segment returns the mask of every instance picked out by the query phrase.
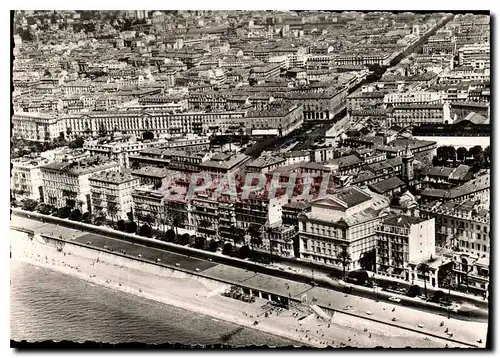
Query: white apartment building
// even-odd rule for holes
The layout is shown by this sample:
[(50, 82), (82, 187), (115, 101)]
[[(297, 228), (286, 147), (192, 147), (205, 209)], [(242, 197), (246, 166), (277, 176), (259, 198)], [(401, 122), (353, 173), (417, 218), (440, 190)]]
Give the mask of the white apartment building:
[(349, 254), (350, 258), (346, 263), (346, 272), (359, 267), (359, 261), (365, 252), (375, 249), (377, 241), (375, 233), (383, 217), (389, 213), (389, 199), (368, 190), (363, 190), (356, 187), (349, 187), (337, 193), (312, 201), (310, 211), (298, 215), (299, 226), (299, 246), (300, 258), (322, 264), (342, 268), (343, 261), (340, 255), (344, 250)]
[(90, 189), (89, 178), (93, 175), (105, 171), (119, 171), (119, 166), (117, 162), (107, 161), (105, 159), (97, 157), (91, 157), (80, 161), (72, 162), (58, 162), (49, 164), (41, 167), (41, 172), (43, 184), (43, 190), (44, 202), (56, 207), (73, 206), (80, 208), (82, 212), (87, 211), (91, 209)]
[(449, 71), (446, 71), (440, 75), (439, 83), (453, 84), (457, 83), (458, 84), (462, 83), (462, 81), (469, 81), (490, 82), (490, 69), (477, 69), (469, 66), (457, 69)]
[(467, 44), (462, 47), (458, 49), (458, 61), (460, 66), (471, 66), (474, 61), (480, 60), (485, 62), (486, 68), (490, 69), (490, 43), (484, 44)]
[(151, 131), (157, 136), (164, 134), (178, 134), (191, 133), (196, 134), (209, 133), (211, 127), (218, 127), (220, 131), (225, 131), (231, 126), (239, 126), (245, 116), (246, 112), (242, 111), (205, 113), (199, 112), (171, 114), (169, 111), (145, 111), (126, 110), (122, 111), (96, 111), (88, 113), (74, 113), (64, 118), (67, 126), (71, 128), (74, 136), (83, 135), (87, 130), (95, 136), (102, 127), (107, 131), (112, 131), (118, 127), (122, 133), (140, 135), (145, 131)]
[(12, 118), (12, 125), (13, 123), (12, 133), (13, 137), (21, 138), (28, 141), (45, 142), (50, 142), (62, 135), (66, 135), (66, 128), (65, 121), (48, 114), (42, 113), (35, 113), (15, 112)]
[(16, 200), (30, 199), (37, 200), (43, 199), (43, 183), (41, 175), (40, 166), (50, 163), (49, 161), (38, 158), (39, 159), (23, 159), (12, 161), (11, 186), (12, 193)]
[(89, 178), (91, 197), (92, 213), (100, 213), (113, 220), (127, 219), (127, 213), (131, 211), (133, 207), (132, 191), (139, 186), (140, 179), (128, 173), (123, 173), (115, 171), (106, 171), (94, 175)]
[(426, 261), (435, 256), (435, 223), (434, 219), (424, 219), (416, 217), (401, 215), (392, 215), (383, 219), (381, 224), (377, 229), (377, 260), (376, 269), (378, 274), (401, 279), (408, 281), (415, 278), (410, 276), (411, 271), (408, 265), (409, 263), (418, 264)]
[(389, 93), (385, 94), (383, 100), (384, 104), (388, 105), (395, 104), (406, 104), (410, 103), (425, 104), (435, 104), (440, 103), (441, 99), (440, 95), (436, 92), (416, 91), (408, 91), (406, 92), (397, 92)]
[(152, 226), (156, 226), (167, 221), (165, 207), (164, 195), (160, 192), (149, 186), (142, 186), (140, 187), (136, 187), (132, 193), (133, 207), (133, 212), (134, 220), (140, 225), (147, 223)]
[(98, 140), (88, 141), (84, 143), (83, 148), (88, 151), (93, 155), (104, 155), (113, 161), (117, 161), (121, 167), (129, 168), (129, 155), (138, 155), (142, 150), (150, 148), (167, 146), (170, 142), (167, 140), (143, 141), (139, 141), (133, 136), (129, 136), (113, 140)]
[(465, 200), (458, 202), (451, 202), (443, 203), (439, 201), (429, 203), (421, 207), (421, 217), (434, 218), (436, 227), (436, 246), (448, 249), (454, 248), (464, 253), (469, 254), (478, 258), (490, 258), (490, 211), (485, 209), (486, 205), (474, 200)]

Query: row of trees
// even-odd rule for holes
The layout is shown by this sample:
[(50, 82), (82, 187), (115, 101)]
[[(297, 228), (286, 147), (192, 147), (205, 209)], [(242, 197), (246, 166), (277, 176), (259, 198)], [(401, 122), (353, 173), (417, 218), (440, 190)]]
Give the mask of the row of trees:
[(23, 156), (46, 151), (61, 147), (68, 146), (73, 149), (76, 148), (82, 148), (85, 140), (81, 137), (77, 137), (74, 141), (68, 141), (63, 135), (50, 142), (36, 142), (28, 141), (21, 139), (12, 139), (11, 154), (13, 158), (17, 158)]
[(450, 163), (456, 164), (461, 163), (471, 164), (476, 169), (483, 169), (491, 164), (491, 150), (489, 145), (483, 149), (481, 145), (477, 145), (468, 149), (464, 147), (455, 148), (454, 146), (442, 146), (437, 148), (437, 155), (433, 159), (433, 165), (446, 165)]
[[(53, 215), (57, 217), (67, 219), (78, 222), (82, 222), (95, 225), (100, 226), (106, 223), (106, 218), (102, 214), (92, 215), (89, 211), (82, 213), (79, 208), (73, 208), (67, 205), (61, 208), (57, 208), (48, 204), (39, 204), (36, 200), (28, 199), (22, 200), (22, 209), (29, 211), (37, 211), (42, 214), (47, 215)], [(153, 233), (151, 226), (146, 223), (139, 227), (133, 220), (126, 221), (121, 219), (116, 222), (116, 225), (111, 224), (118, 230), (129, 233), (134, 233), (138, 232), (140, 236), (152, 237)]]

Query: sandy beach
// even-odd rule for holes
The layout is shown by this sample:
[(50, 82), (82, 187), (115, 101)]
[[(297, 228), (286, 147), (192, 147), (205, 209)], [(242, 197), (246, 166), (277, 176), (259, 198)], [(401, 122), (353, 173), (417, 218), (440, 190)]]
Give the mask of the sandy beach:
[(270, 307), (265, 300), (257, 298), (254, 303), (247, 303), (220, 295), (227, 287), (225, 284), (191, 277), (181, 272), (144, 263), (139, 264), (129, 259), (116, 260), (116, 256), (67, 245), (60, 252), (53, 246), (42, 244), (36, 240), (29, 240), (25, 234), (11, 231), (11, 249), (12, 259), (47, 268), (97, 284), (202, 314), (290, 339), (314, 347), (336, 347), (351, 346), (368, 348), (377, 346), (392, 347), (455, 347), (460, 345), (396, 327), (361, 319), (337, 312), (328, 320), (318, 317), (308, 306), (300, 305), (292, 307), (288, 310), (279, 311)]

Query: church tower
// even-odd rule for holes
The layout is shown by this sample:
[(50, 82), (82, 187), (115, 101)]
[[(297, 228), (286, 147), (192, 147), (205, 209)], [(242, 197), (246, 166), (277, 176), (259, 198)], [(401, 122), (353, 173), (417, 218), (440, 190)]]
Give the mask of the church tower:
[(413, 163), (414, 157), (408, 145), (407, 145), (404, 153), (402, 156), (402, 169), (401, 176), (403, 181), (407, 183), (408, 183), (414, 179)]

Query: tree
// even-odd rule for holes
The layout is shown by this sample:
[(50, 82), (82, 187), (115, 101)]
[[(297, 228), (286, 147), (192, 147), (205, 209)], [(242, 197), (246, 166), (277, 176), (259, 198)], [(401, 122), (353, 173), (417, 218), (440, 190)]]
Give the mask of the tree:
[(22, 201), (22, 206), (23, 210), (32, 211), (34, 211), (36, 208), (38, 204), (37, 201), (30, 199), (26, 199)]
[(112, 202), (108, 202), (107, 204), (107, 208), (109, 215), (110, 213), (111, 221), (114, 222), (114, 220), (118, 211), (117, 209), (117, 205), (116, 204)]
[(486, 158), (484, 152), (481, 152), (476, 155), (472, 169), (475, 172), (479, 171), (479, 170), (484, 168), (486, 165)]
[(59, 208), (56, 215), (60, 218), (68, 218), (71, 213), (71, 208), (70, 208), (66, 206), (65, 207)]
[(41, 204), (38, 211), (42, 214), (47, 215), (51, 214), (52, 210), (51, 206), (49, 205), (43, 204), (42, 206)]
[(98, 135), (100, 137), (105, 137), (107, 134), (107, 132), (102, 122), (99, 126)]
[(98, 226), (102, 226), (103, 225), (105, 221), (105, 217), (103, 216), (97, 216), (94, 221), (94, 224)]
[(142, 136), (143, 140), (153, 140), (154, 138), (154, 133), (150, 131), (147, 131), (143, 132)]
[(346, 270), (345, 270), (347, 265), (351, 260), (351, 258), (346, 246), (342, 246), (342, 248), (337, 257), (342, 262), (343, 276), (342, 276), (345, 281), (345, 274)]
[(224, 244), (222, 253), (225, 255), (232, 255), (233, 251), (233, 245), (229, 242), (228, 242)]
[(245, 233), (243, 229), (235, 226), (233, 223), (230, 227), (230, 229), (232, 236), (233, 241), (235, 246), (239, 243), (243, 241), (244, 235)]
[(481, 146), (477, 145), (469, 149), (469, 156), (472, 156), (475, 160), (479, 155), (482, 151), (483, 151)]
[(84, 139), (81, 137), (77, 137), (75, 140), (70, 142), (68, 146), (70, 147), (68, 148), (82, 148), (84, 144)]
[(254, 245), (258, 246), (262, 245), (261, 231), (259, 227), (255, 224), (253, 223), (249, 226), (248, 231), (249, 236), (250, 234), (250, 241), (252, 248)]
[(243, 146), (243, 142), (244, 130), (242, 125), (240, 125), (238, 131), (238, 133), (240, 137), (240, 146)]
[(121, 219), (117, 221), (117, 228), (118, 230), (123, 232), (126, 231), (126, 226), (127, 228), (126, 222), (122, 219)]
[(240, 259), (245, 259), (249, 257), (250, 257), (251, 253), (250, 248), (248, 246), (244, 245), (245, 246), (241, 246), (238, 252), (238, 255)]
[(467, 152), (468, 152), (466, 148), (464, 147), (459, 147), (456, 152), (457, 154), (457, 159), (462, 162), (464, 162), (467, 156)]
[(456, 150), (454, 146), (448, 146), (447, 149), (448, 155), (448, 159), (453, 160), (454, 164), (455, 163), (457, 159), (456, 158)]
[(432, 160), (432, 165), (435, 166), (439, 166), (441, 164), (441, 160), (437, 157), (439, 156), (434, 156)]
[(212, 252), (216, 252), (218, 248), (218, 242), (216, 240), (212, 239), (211, 239), (208, 246), (210, 251)]
[(85, 135), (88, 137), (92, 134), (92, 130), (87, 126), (84, 131)]
[(427, 288), (426, 290), (427, 275), (430, 269), (430, 267), (429, 265), (425, 263), (422, 263), (418, 265), (417, 269), (424, 277), (424, 291), (426, 299), (427, 299)]
[(74, 208), (76, 204), (76, 200), (71, 198), (67, 198), (66, 201), (66, 206), (71, 209), (73, 209)]
[(484, 153), (486, 161), (489, 163), (491, 162), (491, 151), (490, 146), (488, 146), (484, 149)]
[(184, 234), (180, 237), (180, 244), (183, 245), (188, 245), (189, 243), (190, 238), (189, 234), (186, 233)]
[(174, 242), (175, 240), (176, 235), (174, 231), (175, 230), (170, 229), (166, 231), (165, 236), (165, 240), (168, 242)]
[(178, 227), (182, 227), (185, 221), (185, 214), (181, 212), (175, 211), (176, 212), (172, 213), (172, 225), (175, 229), (177, 236), (178, 234)]
[(452, 146), (444, 146), (437, 148), (437, 157), (443, 161), (446, 162), (449, 160), (456, 160), (456, 152), (454, 147)]
[(128, 221), (126, 227), (126, 232), (129, 233), (135, 233), (137, 230), (137, 224), (133, 221)]
[(147, 237), (151, 237), (152, 235), (152, 231), (151, 226), (150, 226), (146, 223), (141, 226), (139, 231), (139, 235)]
[(80, 210), (79, 209), (74, 209), (71, 213), (70, 212), (69, 219), (73, 221), (78, 221), (79, 223), (82, 219), (82, 214)]
[(376, 254), (376, 250), (374, 249), (367, 252), (363, 253), (359, 261), (361, 268), (368, 271), (375, 271)]
[(90, 212), (86, 211), (88, 212), (83, 213), (82, 218), (82, 222), (87, 223), (91, 223), (91, 216)]
[(203, 237), (199, 237), (199, 236), (195, 238), (195, 248), (200, 249), (205, 249), (206, 243), (206, 239)]
[(420, 287), (417, 285), (412, 285), (408, 288), (407, 295), (410, 297), (415, 297), (419, 295), (420, 293)]

